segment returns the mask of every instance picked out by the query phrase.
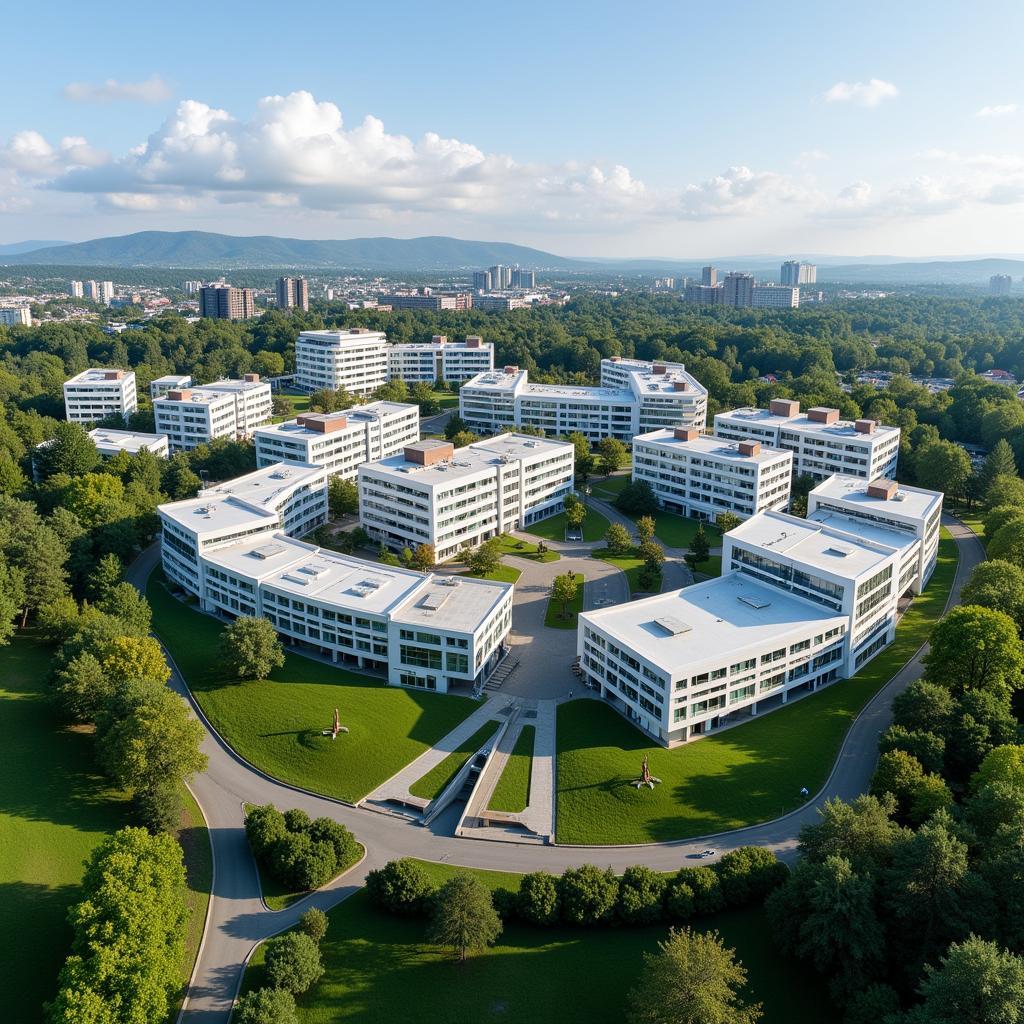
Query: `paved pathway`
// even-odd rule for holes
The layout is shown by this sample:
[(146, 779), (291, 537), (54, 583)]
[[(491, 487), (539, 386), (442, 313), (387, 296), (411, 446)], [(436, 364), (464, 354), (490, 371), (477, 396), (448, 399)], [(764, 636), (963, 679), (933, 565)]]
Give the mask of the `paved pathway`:
[[(213, 889), (203, 946), (181, 1019), (188, 1024), (221, 1024), (227, 1020), (245, 961), (256, 944), (280, 930), (293, 926), (307, 906), (329, 908), (359, 888), (368, 870), (398, 856), (412, 856), (466, 866), (513, 871), (544, 869), (556, 872), (588, 860), (618, 870), (639, 862), (658, 870), (673, 870), (709, 843), (709, 837), (637, 847), (592, 847), (540, 846), (458, 839), (444, 834), (445, 822), (434, 831), (387, 816), (360, 810), (298, 790), (271, 779), (241, 760), (207, 725), (208, 733), (202, 747), (209, 757), (209, 770), (195, 779), (191, 787), (209, 824), (215, 864)], [(255, 868), (243, 833), (243, 802), (298, 806), (315, 816), (328, 815), (347, 825), (367, 848), (367, 858), (345, 876), (283, 912), (271, 913), (262, 906)], [(922, 672), (923, 647), (879, 693), (850, 728), (829, 780), (818, 794), (800, 809), (782, 818), (713, 837), (719, 854), (741, 845), (758, 844), (788, 858), (794, 855), (801, 826), (815, 820), (823, 801), (834, 796), (849, 800), (866, 789), (876, 761), (878, 735), (889, 723), (891, 699)], [(960, 550), (960, 562), (949, 601), (956, 604), (961, 586), (984, 554), (978, 539), (958, 522), (946, 520)], [(141, 587), (159, 556), (155, 546), (140, 556), (128, 573), (130, 581)], [(191, 696), (175, 668), (170, 685), (192, 702)]]

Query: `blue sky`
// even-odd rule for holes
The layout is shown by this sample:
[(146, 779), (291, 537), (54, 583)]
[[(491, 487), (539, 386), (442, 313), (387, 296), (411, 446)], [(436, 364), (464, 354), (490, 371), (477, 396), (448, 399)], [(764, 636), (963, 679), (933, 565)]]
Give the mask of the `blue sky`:
[(569, 255), (717, 255), (763, 252), (915, 255), (1020, 251), (1024, 213), (1024, 80), (1018, 59), (1024, 9), (1019, 3), (833, 3), (787, 12), (779, 4), (476, 3), (245, 5), (46, 4), (5, 12), (5, 59), (0, 77), (8, 101), (0, 107), (0, 242), (32, 237), (79, 239), (151, 228), (287, 234), (304, 237), (442, 234), (523, 242)]

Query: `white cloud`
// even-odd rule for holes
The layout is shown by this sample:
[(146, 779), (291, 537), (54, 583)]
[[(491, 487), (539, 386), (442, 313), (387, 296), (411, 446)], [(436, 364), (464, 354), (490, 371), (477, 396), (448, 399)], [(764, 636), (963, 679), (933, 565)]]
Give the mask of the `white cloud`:
[(1016, 113), (1018, 106), (1016, 103), (1007, 103), (1005, 104), (989, 105), (981, 107), (976, 113), (976, 117), (983, 118), (987, 118), (1007, 116)]
[(849, 83), (841, 80), (835, 84), (824, 93), (824, 99), (828, 102), (851, 102), (866, 107), (877, 107), (884, 99), (893, 98), (899, 94), (899, 90), (893, 83), (872, 77), (868, 82), (857, 82)]
[(39, 133), (30, 129), (14, 134), (7, 144), (0, 147), (0, 166), (6, 167), (32, 178), (43, 178), (72, 169), (97, 167), (108, 160), (107, 154), (90, 146), (83, 137), (65, 137), (54, 147)]
[(159, 103), (171, 98), (173, 92), (158, 74), (153, 74), (146, 80), (139, 82), (119, 82), (112, 78), (100, 83), (73, 82), (64, 87), (64, 97), (75, 102), (92, 103), (107, 103), (117, 101), (134, 101), (146, 103)]

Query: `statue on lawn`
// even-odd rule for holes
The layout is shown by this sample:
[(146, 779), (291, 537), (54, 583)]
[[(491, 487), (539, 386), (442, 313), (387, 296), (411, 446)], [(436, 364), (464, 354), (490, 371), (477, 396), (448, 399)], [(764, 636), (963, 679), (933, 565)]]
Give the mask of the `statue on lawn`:
[(645, 786), (650, 789), (653, 789), (655, 785), (661, 783), (661, 779), (651, 775), (647, 755), (645, 755), (642, 764), (641, 777), (635, 780), (630, 784), (639, 789)]
[(339, 708), (335, 708), (332, 728), (321, 731), (323, 736), (331, 735), (332, 740), (336, 740), (339, 733), (348, 733), (350, 729), (340, 724)]

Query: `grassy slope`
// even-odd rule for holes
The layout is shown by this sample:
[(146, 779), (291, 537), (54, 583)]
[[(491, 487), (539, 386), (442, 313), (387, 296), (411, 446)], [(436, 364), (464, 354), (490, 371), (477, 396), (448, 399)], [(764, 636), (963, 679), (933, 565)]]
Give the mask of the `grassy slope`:
[[(830, 772), (838, 747), (856, 714), (926, 640), (932, 625), (942, 613), (957, 567), (956, 543), (944, 531), (938, 566), (924, 595), (915, 600), (898, 629), (896, 640), (857, 675), (741, 725), (671, 750), (655, 745), (603, 702), (575, 701), (558, 708), (557, 813), (559, 843), (642, 843), (675, 839), (736, 828), (774, 817), (797, 806), (802, 785), (815, 792)], [(631, 787), (645, 754), (649, 755), (651, 772), (664, 781), (652, 791)]]
[[(550, 541), (561, 542), (565, 540), (565, 533), (567, 524), (565, 512), (563, 512), (525, 527), (523, 531)], [(590, 543), (599, 541), (604, 535), (610, 524), (605, 516), (593, 509), (588, 509), (588, 513), (583, 525), (583, 541)]]
[(175, 1021), (194, 967), (205, 925), (213, 879), (213, 859), (209, 833), (202, 813), (192, 794), (186, 789), (184, 795), (184, 805), (181, 825), (176, 835), (182, 847), (186, 869), (188, 890), (187, 899), (190, 915), (186, 936), (186, 945), (182, 968), (182, 989), (177, 998), (170, 1019)]
[(629, 474), (602, 478), (591, 482), (592, 491), (595, 497), (607, 501), (614, 501), (625, 487), (630, 483), (631, 479)]
[(110, 788), (94, 762), (92, 737), (83, 730), (60, 728), (48, 699), (46, 680), (49, 669), (49, 651), (29, 638), (19, 637), (0, 651), (0, 923), (0, 960), (14, 970), (4, 991), (2, 1018), (11, 1024), (34, 1023), (42, 1020), (42, 1003), (53, 996), (57, 977), (72, 935), (66, 923), (67, 907), (79, 897), (78, 887), (84, 871), (83, 862), (104, 837), (127, 823), (127, 806), (123, 796)]
[[(667, 932), (667, 926), (598, 929), (538, 928), (509, 924), (495, 946), (459, 965), (449, 953), (425, 942), (426, 921), (393, 917), (375, 909), (363, 890), (329, 912), (330, 927), (322, 947), (327, 974), (310, 992), (299, 999), (301, 1024), (386, 1024), (409, 1019), (411, 1006), (419, 1024), (454, 1024), (528, 1021), (532, 1024), (564, 1024), (580, 1020), (596, 1024), (618, 1024), (623, 1020), (627, 993), (641, 971), (643, 952), (652, 951)], [(749, 970), (747, 998), (765, 1003), (762, 1024), (813, 1024), (828, 1017), (828, 998), (820, 979), (782, 958), (774, 946), (763, 911), (754, 909), (722, 913), (699, 922), (699, 928), (718, 930)], [(488, 888), (517, 888), (520, 876), (488, 871), (472, 871)], [(245, 976), (244, 991), (259, 986), (263, 980), (263, 949), (259, 947)], [(422, 865), (440, 883), (460, 869), (440, 864)]]
[(486, 723), (423, 776), (409, 787), (409, 792), (414, 796), (429, 800), (439, 795), (458, 773), (468, 759), (473, 754), (492, 736), (499, 726), (499, 722), (493, 720)]
[(536, 727), (530, 725), (523, 726), (488, 805), (488, 809), (509, 812), (522, 812), (529, 803), (530, 779)]
[[(478, 706), (467, 698), (409, 691), (385, 686), (382, 681), (289, 653), (284, 668), (275, 671), (269, 680), (234, 683), (223, 680), (218, 673), (216, 653), (222, 624), (180, 603), (167, 592), (157, 571), (150, 579), (147, 594), (154, 611), (154, 629), (166, 645), (212, 724), (242, 756), (273, 776), (305, 788), (350, 801), (357, 801), (443, 737)], [(350, 732), (334, 742), (320, 734), (329, 725), (335, 706)]]

